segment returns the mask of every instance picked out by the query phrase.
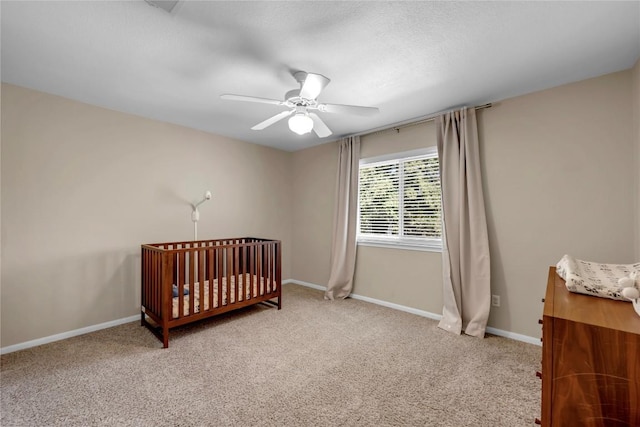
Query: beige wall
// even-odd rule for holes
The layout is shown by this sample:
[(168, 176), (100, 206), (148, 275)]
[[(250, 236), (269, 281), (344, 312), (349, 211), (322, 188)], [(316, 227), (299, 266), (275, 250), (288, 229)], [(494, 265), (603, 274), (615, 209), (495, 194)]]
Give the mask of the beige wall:
[(190, 203), (201, 199), (205, 190), (211, 190), (214, 198), (200, 207), (199, 238), (217, 238), (251, 235), (283, 240), (283, 278), (291, 275), (291, 153), (281, 151), (91, 106), (51, 95), (2, 84), (2, 249), (1, 326), (1, 347), (139, 314), (140, 244), (160, 241), (189, 240), (193, 238)]
[(292, 198), (293, 202), (292, 215), (293, 219), (292, 242), (292, 278), (325, 286), (329, 278), (330, 267), (331, 241), (333, 222), (333, 210), (335, 194), (335, 177), (337, 170), (337, 144), (329, 143), (294, 152), (292, 158), (292, 179), (293, 185)]
[[(481, 155), (492, 260), (492, 293), (501, 295), (501, 307), (492, 309), (489, 326), (534, 337), (541, 334), (537, 322), (542, 310), (540, 300), (544, 293), (547, 271), (565, 252), (580, 258), (604, 262), (627, 263), (633, 261), (634, 203), (631, 108), (631, 71), (625, 71), (499, 102), (478, 114)], [(320, 231), (307, 230), (303, 236), (294, 228), (293, 241), (295, 256), (292, 278), (326, 286), (328, 274), (333, 205), (330, 198), (334, 195), (336, 151), (333, 143), (294, 153), (293, 160), (294, 198), (294, 225), (303, 222), (312, 211), (315, 224), (320, 224)], [(434, 253), (366, 247), (359, 247), (354, 293), (440, 314), (442, 303), (440, 254)], [(433, 122), (403, 129), (399, 133), (389, 132), (363, 137), (362, 158), (435, 144)]]
[(548, 265), (554, 265), (566, 252), (580, 259), (616, 263), (629, 263), (633, 261), (633, 181), (630, 109), (630, 71), (624, 71), (507, 100), (483, 112), (480, 121), (484, 182), (492, 260), (492, 291), (501, 295), (502, 307), (492, 310), (489, 322), (491, 326), (532, 336), (540, 335), (536, 319), (540, 317)]
[(635, 260), (640, 262), (640, 58), (636, 63), (632, 70), (632, 114), (632, 121), (634, 126), (633, 135), (635, 158), (634, 166), (635, 174), (635, 187), (634, 191), (635, 203), (635, 216), (634, 220), (635, 228)]

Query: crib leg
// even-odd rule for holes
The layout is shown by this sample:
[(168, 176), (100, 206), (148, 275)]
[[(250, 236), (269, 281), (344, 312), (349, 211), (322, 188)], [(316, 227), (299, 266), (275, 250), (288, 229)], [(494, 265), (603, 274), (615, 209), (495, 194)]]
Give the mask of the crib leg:
[(169, 329), (168, 327), (164, 327), (163, 330), (163, 348), (168, 348), (169, 344)]
[(143, 312), (141, 312), (141, 326), (145, 326), (145, 313)]

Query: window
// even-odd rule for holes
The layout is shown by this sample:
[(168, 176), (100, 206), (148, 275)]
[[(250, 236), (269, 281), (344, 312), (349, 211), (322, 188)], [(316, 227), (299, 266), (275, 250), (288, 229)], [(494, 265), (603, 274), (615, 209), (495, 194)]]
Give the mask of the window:
[(388, 246), (424, 250), (442, 250), (441, 235), (442, 230), (441, 217), (441, 191), (437, 150), (434, 148), (382, 157), (361, 160), (359, 170), (358, 209), (358, 226), (357, 239), (359, 244), (379, 246)]

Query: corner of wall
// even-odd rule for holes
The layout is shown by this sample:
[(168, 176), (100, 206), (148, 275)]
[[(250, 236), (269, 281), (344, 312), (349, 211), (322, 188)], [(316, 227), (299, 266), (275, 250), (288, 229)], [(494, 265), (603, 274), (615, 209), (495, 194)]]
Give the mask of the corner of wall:
[(633, 140), (635, 181), (634, 190), (635, 203), (634, 218), (634, 236), (635, 260), (640, 262), (640, 57), (632, 69), (632, 114), (633, 132), (632, 136)]

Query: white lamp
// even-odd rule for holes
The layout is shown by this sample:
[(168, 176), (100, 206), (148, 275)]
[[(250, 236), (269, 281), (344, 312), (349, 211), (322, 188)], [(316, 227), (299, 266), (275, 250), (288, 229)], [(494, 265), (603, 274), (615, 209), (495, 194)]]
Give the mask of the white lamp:
[(298, 112), (288, 120), (288, 123), (290, 130), (300, 135), (308, 133), (313, 129), (313, 121), (306, 112)]

